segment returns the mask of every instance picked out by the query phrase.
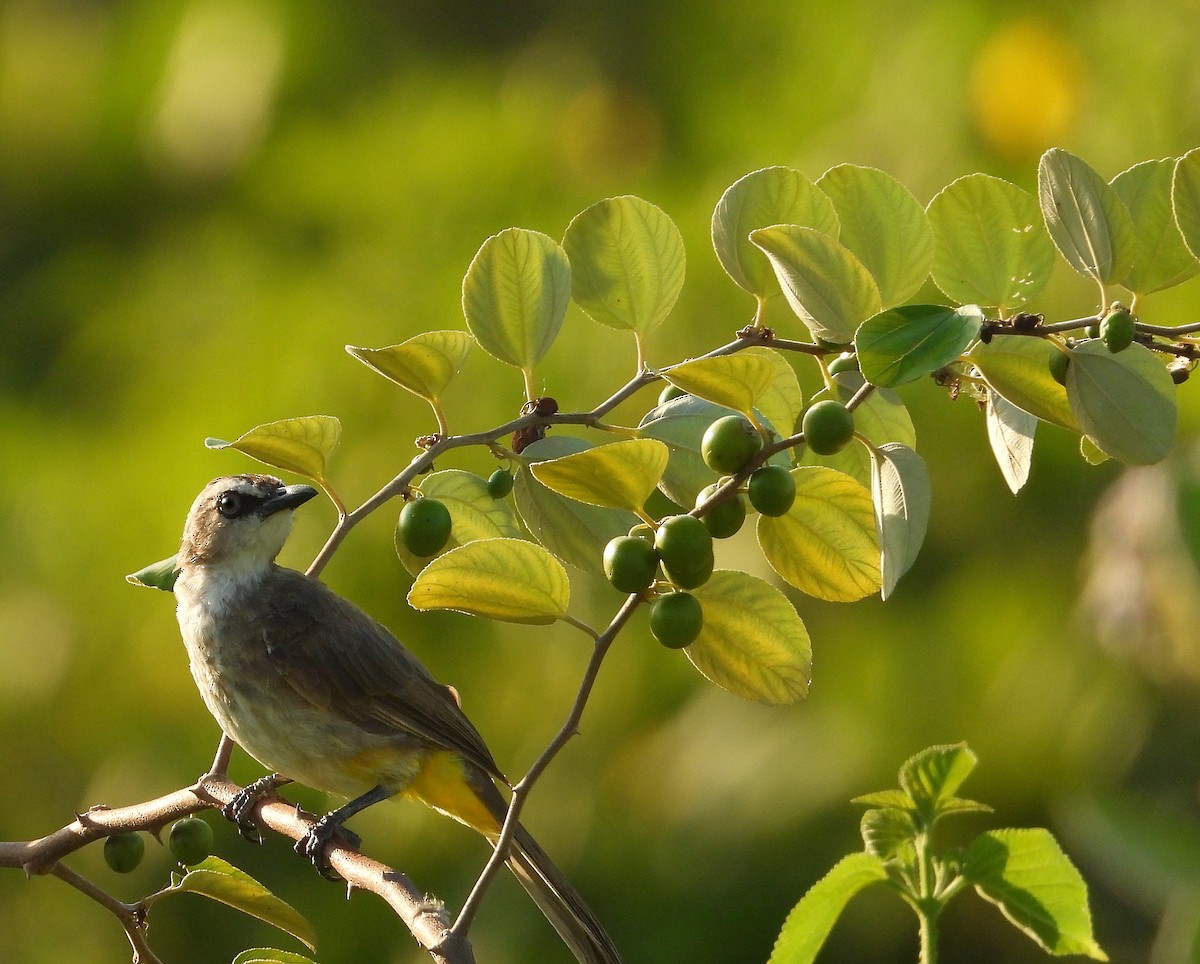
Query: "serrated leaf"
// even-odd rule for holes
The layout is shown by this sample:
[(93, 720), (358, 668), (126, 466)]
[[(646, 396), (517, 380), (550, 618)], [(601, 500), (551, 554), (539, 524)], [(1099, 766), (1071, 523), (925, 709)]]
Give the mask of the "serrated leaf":
[(407, 596), (409, 604), (419, 610), (451, 610), (516, 623), (546, 624), (565, 616), (570, 596), (569, 580), (563, 566), (543, 547), (522, 539), (498, 538), (471, 542), (434, 559), (417, 576)]
[(453, 330), (439, 330), (421, 333), (400, 344), (378, 349), (363, 348), (346, 345), (347, 352), (366, 365), (408, 391), (428, 401), (436, 400), (456, 374), (460, 371), (475, 342), (468, 332)]
[(1088, 464), (1093, 466), (1102, 464), (1110, 458), (1092, 439), (1085, 435), (1080, 435), (1080, 452), (1081, 456)]
[(867, 852), (885, 861), (894, 858), (902, 851), (913, 846), (913, 839), (916, 834), (916, 827), (912, 817), (905, 809), (885, 808), (867, 810), (860, 821), (860, 832)]
[(699, 637), (685, 649), (688, 659), (709, 680), (740, 697), (768, 704), (796, 703), (807, 695), (811, 674), (811, 648), (807, 630), (791, 603), (780, 591), (763, 580), (740, 571), (717, 570), (705, 585), (693, 591), (703, 610), (703, 625)]
[(835, 210), (828, 198), (800, 172), (790, 168), (777, 166), (762, 169), (745, 175), (726, 190), (717, 204), (712, 221), (712, 240), (719, 262), (732, 279), (743, 289), (760, 298), (768, 298), (780, 293), (779, 284), (767, 258), (749, 239), (750, 233), (756, 229), (778, 224), (792, 224), (810, 227), (831, 236), (837, 236), (839, 225)]
[(1200, 258), (1200, 148), (1196, 148), (1179, 158), (1174, 172), (1172, 184), (1172, 204), (1175, 220), (1187, 247), (1193, 256)]
[(662, 371), (663, 377), (672, 384), (688, 393), (742, 413), (750, 413), (757, 404), (758, 400), (772, 385), (776, 372), (775, 366), (770, 359), (760, 354), (741, 352), (736, 354), (700, 358), (680, 363)]
[(1089, 340), (1073, 349), (1071, 363), (1067, 370), (1067, 391), (1072, 410), (1083, 432), (1110, 456), (1128, 464), (1152, 464), (1167, 456), (1173, 444), (1177, 419), (1176, 388), (1164, 366), (1152, 351), (1137, 343), (1116, 354), (1110, 353), (1099, 340)]
[(1005, 829), (986, 832), (975, 839), (966, 851), (962, 867), (964, 876), (983, 897), (997, 906), (1006, 918), (1047, 952), (1056, 956), (1079, 954), (1101, 961), (1109, 959), (1094, 938), (1085, 882), (1048, 830), (1040, 829)]
[[(517, 510), (525, 525), (536, 539), (562, 560), (586, 572), (602, 575), (602, 555), (605, 546), (613, 537), (626, 534), (639, 520), (633, 512), (589, 505), (562, 496), (548, 489), (534, 478), (527, 465), (523, 464), (515, 474), (513, 495)], [(558, 457), (591, 448), (584, 440), (568, 436), (554, 436), (539, 440), (523, 449), (522, 458), (534, 462)]]
[(570, 266), (566, 253), (551, 237), (528, 229), (509, 228), (486, 240), (473, 259), (464, 278), (462, 303), (467, 326), (482, 348), (502, 361), (527, 372), (543, 357), (560, 329), (570, 298), (572, 283)]
[(280, 420), (259, 425), (231, 442), (210, 438), (205, 440), (206, 447), (217, 450), (231, 448), (268, 465), (319, 481), (324, 481), (327, 464), (340, 439), (341, 427), (339, 420), (333, 416), (317, 415)]
[(171, 592), (180, 571), (178, 563), (178, 552), (170, 557), (155, 563), (125, 577), (127, 582), (136, 585)]
[(1026, 484), (1030, 471), (1038, 418), (1014, 405), (994, 390), (987, 390), (986, 419), (988, 438), (992, 453), (1010, 490), (1015, 494)]
[(957, 309), (933, 305), (903, 305), (882, 312), (863, 322), (854, 336), (863, 377), (877, 386), (889, 387), (907, 383), (928, 375), (957, 359), (978, 336), (984, 320), (982, 312), (977, 306), (969, 305)]
[(1180, 284), (1200, 272), (1200, 265), (1186, 245), (1175, 220), (1172, 198), (1172, 191), (1177, 160), (1170, 158), (1142, 162), (1119, 174), (1111, 183), (1112, 188), (1125, 204), (1132, 220), (1135, 250), (1133, 266), (1120, 281), (1123, 286), (1142, 296)]
[(803, 394), (795, 371), (782, 353), (762, 346), (753, 346), (739, 353), (765, 359), (771, 364), (773, 371), (770, 383), (758, 397), (755, 407), (765, 420), (773, 426), (780, 437), (792, 434), (803, 407)]
[(232, 960), (231, 964), (317, 964), (309, 958), (302, 955), (273, 948), (253, 948), (242, 951)]
[(1040, 419), (1077, 431), (1081, 430), (1067, 398), (1066, 389), (1051, 376), (1049, 365), (1051, 354), (1061, 351), (1045, 339), (1025, 336), (995, 336), (989, 344), (977, 343), (967, 355), (991, 388), (1014, 405)]
[(899, 782), (901, 789), (912, 798), (919, 812), (929, 819), (938, 814), (944, 801), (953, 799), (955, 793), (977, 765), (977, 756), (963, 743), (951, 745), (938, 745), (927, 748), (917, 753), (903, 764), (899, 772)]
[[(425, 496), (437, 499), (445, 505), (451, 515), (451, 533), (446, 545), (438, 555), (479, 539), (508, 537), (515, 538), (521, 535), (515, 511), (507, 500), (494, 498), (487, 492), (487, 480), (464, 470), (451, 469), (434, 472), (423, 477), (418, 487)], [(405, 568), (415, 577), (429, 562), (432, 557), (418, 557), (408, 551), (398, 533), (395, 542), (397, 554)]]
[(789, 914), (777, 939), (768, 964), (812, 964), (837, 920), (850, 899), (867, 886), (888, 879), (882, 859), (872, 854), (861, 852), (844, 857), (820, 880), (814, 884)]
[(914, 563), (924, 539), (930, 514), (931, 500), (929, 477), (923, 461), (915, 451), (903, 445), (889, 443), (874, 449), (872, 460), (872, 493), (880, 551), (881, 598), (887, 600), (900, 578)]
[(646, 334), (669, 316), (684, 282), (685, 256), (682, 236), (671, 218), (658, 207), (636, 196), (623, 196), (599, 201), (575, 217), (568, 226), (562, 242), (572, 268), (572, 297), (587, 315), (602, 325)]
[(910, 810), (915, 809), (915, 803), (909, 795), (899, 788), (869, 793), (852, 798), (851, 803), (871, 807), (885, 809), (889, 808), (893, 809)]
[(1034, 197), (1010, 182), (983, 174), (971, 174), (955, 181), (934, 197), (926, 209), (936, 238), (936, 252), (932, 268), (933, 281), (955, 303), (996, 307), (1003, 316), (1028, 304), (1044, 287), (1051, 275), (1055, 251)]
[(900, 304), (910, 298), (921, 288), (929, 274), (934, 255), (934, 235), (924, 210), (907, 188), (890, 175), (875, 168), (844, 164), (829, 169), (817, 182), (817, 187), (831, 199), (840, 221), (839, 241), (855, 254), (876, 281), (883, 307)]
[(265, 922), (289, 934), (314, 951), (316, 944), (316, 933), (310, 922), (291, 906), (249, 875), (220, 858), (212, 856), (192, 867), (165, 893), (194, 893), (218, 901)]
[(668, 448), (662, 441), (645, 438), (618, 441), (531, 465), (530, 470), (535, 478), (549, 489), (574, 500), (603, 507), (639, 512), (660, 481), (668, 461)]
[(785, 298), (792, 309), (809, 328), (813, 335), (834, 342), (848, 342), (860, 323), (878, 312), (882, 307), (878, 287), (866, 267), (841, 243), (814, 229), (783, 224), (754, 230), (750, 240), (767, 255), (775, 271)]
[(1134, 263), (1134, 237), (1132, 221), (1124, 203), (1098, 173), (1081, 159), (1059, 148), (1052, 148), (1041, 157), (1038, 170), (1039, 202), (1047, 228), (1054, 243), (1070, 266), (1079, 273), (1096, 281), (1102, 285), (1119, 281), (1127, 275)]
[(796, 500), (786, 514), (778, 517), (760, 516), (757, 525), (757, 537), (766, 560), (787, 583), (808, 594), (831, 602), (852, 602), (874, 593), (880, 589), (879, 552), (871, 493), (857, 481), (832, 469), (814, 466), (794, 469), (791, 474), (797, 485)]

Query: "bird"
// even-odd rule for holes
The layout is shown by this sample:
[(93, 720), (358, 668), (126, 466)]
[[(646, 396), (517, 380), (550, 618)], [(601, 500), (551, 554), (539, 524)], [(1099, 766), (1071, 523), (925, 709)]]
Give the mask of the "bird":
[[(395, 797), (419, 800), (496, 842), (508, 808), (497, 784), (509, 785), (480, 734), (462, 710), (455, 689), (441, 684), (387, 628), (316, 578), (274, 562), (290, 533), (294, 510), (319, 494), (316, 488), (260, 474), (241, 474), (213, 479), (196, 497), (185, 522), (174, 589), (180, 630), (201, 697), (225, 734), (271, 773), (246, 789), (252, 793), (294, 781), (348, 799), (347, 804), (324, 815), (295, 847), (321, 869), (325, 842), (341, 831), (342, 822), (376, 802)], [(617, 949), (582, 897), (519, 823), (506, 863), (581, 964), (621, 964)]]

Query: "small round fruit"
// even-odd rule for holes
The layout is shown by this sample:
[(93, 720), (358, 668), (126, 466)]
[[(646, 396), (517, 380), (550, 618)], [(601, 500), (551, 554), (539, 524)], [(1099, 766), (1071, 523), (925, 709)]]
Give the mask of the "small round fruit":
[[(740, 530), (746, 518), (746, 506), (741, 496), (735, 494), (714, 505), (702, 516), (702, 520), (713, 538), (728, 538)], [(720, 483), (714, 483), (701, 491), (696, 500), (696, 507), (709, 500), (714, 492), (720, 487)]]
[(398, 532), (406, 549), (415, 556), (426, 557), (436, 555), (446, 544), (450, 535), (452, 524), (450, 513), (443, 503), (431, 498), (418, 498), (406, 503), (399, 515)]
[(817, 402), (810, 406), (803, 416), (802, 429), (808, 447), (815, 453), (821, 455), (831, 455), (839, 451), (847, 444), (854, 434), (854, 416), (843, 404), (831, 399), (825, 399)]
[(786, 514), (793, 505), (796, 495), (796, 483), (794, 477), (786, 467), (778, 465), (767, 465), (756, 470), (750, 477), (748, 485), (748, 495), (752, 506), (764, 516), (777, 517)]
[(633, 536), (615, 537), (607, 543), (603, 556), (603, 568), (606, 576), (614, 588), (625, 594), (640, 592), (650, 586), (656, 574), (659, 560), (657, 551), (652, 543)]
[(214, 841), (214, 833), (208, 822), (199, 817), (188, 817), (176, 821), (171, 827), (168, 837), (168, 847), (176, 860), (186, 866), (192, 866), (201, 862), (211, 854)]
[(675, 649), (687, 646), (699, 636), (703, 625), (703, 615), (700, 603), (691, 593), (680, 591), (660, 596), (651, 606), (649, 620), (652, 635), (664, 646)]
[(849, 352), (844, 352), (836, 357), (829, 363), (828, 367), (829, 373), (835, 375), (847, 371), (859, 371), (859, 364), (856, 354)]
[(1100, 329), (1099, 324), (1091, 324), (1085, 327), (1085, 336), (1090, 339), (1095, 339), (1100, 337)]
[(140, 832), (129, 831), (113, 834), (105, 840), (103, 851), (106, 864), (115, 872), (124, 874), (132, 871), (141, 863), (145, 850), (145, 844)]
[(688, 393), (672, 384), (667, 383), (659, 394), (658, 400), (658, 404), (662, 405), (676, 398), (682, 397)]
[(714, 563), (712, 537), (704, 523), (692, 515), (676, 515), (664, 519), (657, 530), (655, 543), (665, 574), (670, 582), (681, 589), (693, 589), (705, 583), (712, 574)]
[(747, 419), (740, 415), (729, 415), (718, 419), (711, 424), (705, 432), (701, 444), (701, 452), (704, 462), (713, 470), (722, 474), (737, 473), (763, 446), (762, 436)]
[(1070, 353), (1055, 349), (1049, 357), (1048, 362), (1050, 373), (1054, 380), (1065, 387), (1067, 372), (1070, 362)]
[(1119, 309), (1109, 312), (1102, 321), (1100, 325), (1100, 337), (1109, 351), (1113, 353), (1118, 353), (1128, 348), (1134, 339), (1135, 331), (1135, 323), (1127, 310)]
[(502, 468), (497, 468), (487, 480), (487, 492), (494, 499), (500, 499), (506, 497), (513, 489), (513, 477), (510, 471)]

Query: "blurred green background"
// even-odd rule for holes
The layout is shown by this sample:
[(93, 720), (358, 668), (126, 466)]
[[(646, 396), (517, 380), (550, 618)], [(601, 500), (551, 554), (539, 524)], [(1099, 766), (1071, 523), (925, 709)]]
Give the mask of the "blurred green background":
[[(321, 2), (315, 0), (4, 0), (0, 19), (0, 840), (39, 837), (90, 805), (132, 803), (188, 783), (206, 768), (219, 733), (195, 694), (167, 595), (126, 586), (123, 576), (174, 551), (189, 501), (209, 478), (255, 465), (200, 443), (294, 414), (335, 413), (345, 428), (331, 477), (352, 505), (394, 476), (432, 423), (422, 405), (352, 360), (343, 345), (388, 346), (429, 328), (461, 327), (460, 278), (482, 240), (513, 224), (560, 236), (571, 216), (602, 196), (636, 192), (674, 216), (688, 244), (688, 282), (671, 320), (651, 339), (651, 362), (665, 364), (721, 344), (752, 315), (752, 302), (722, 274), (707, 239), (711, 211), (725, 186), (756, 167), (789, 163), (814, 178), (835, 162), (876, 165), (899, 177), (923, 203), (954, 178), (980, 169), (1034, 187), (1037, 156), (1048, 146), (1067, 147), (1110, 177), (1134, 163), (1200, 146), (1200, 74), (1193, 63), (1197, 0), (1011, 3), (992, 0), (785, 2)], [(1044, 429), (1029, 486), (1015, 499), (1001, 483), (975, 406), (924, 383), (906, 389), (936, 493), (923, 557), (890, 600), (841, 607), (796, 600), (814, 638), (815, 678), (808, 703), (784, 709), (745, 704), (705, 683), (680, 656), (653, 645), (641, 617), (615, 646), (577, 738), (549, 772), (527, 810), (527, 824), (588, 897), (630, 962), (763, 962), (788, 908), (843, 852), (860, 847), (853, 795), (890, 786), (903, 759), (930, 743), (967, 740), (983, 761), (965, 790), (997, 808), (946, 836), (997, 826), (1049, 825), (1090, 880), (1097, 935), (1115, 962), (1194, 961), (1200, 898), (1198, 582), (1174, 503), (1197, 515), (1190, 461), (1136, 473), (1085, 466), (1067, 434)], [(391, 508), (354, 530), (325, 578), (389, 625), (452, 684), (509, 774), (520, 774), (561, 722), (587, 654), (577, 633), (412, 613), (403, 601), (409, 580), (391, 550)], [(378, 901), (322, 882), (277, 839), (252, 848), (216, 819), (220, 853), (257, 876), (318, 923), (322, 964), (421, 961), (409, 935)], [(22, 964), (106, 964), (130, 957), (115, 922), (59, 881), (0, 873), (0, 958)], [(479, 839), (436, 815), (398, 804), (357, 818), (368, 848), (456, 907), (486, 856)], [(574, 310), (538, 376), (565, 409), (589, 408), (632, 374), (633, 345)], [(298, 947), (266, 927), (196, 897), (155, 907), (151, 941), (166, 962), (227, 961), (245, 945)], [(517, 886), (501, 881), (473, 932), (481, 963), (565, 961), (565, 952)], [(877, 964), (916, 959), (912, 916), (888, 895), (868, 892), (852, 903), (822, 959)], [(1042, 954), (972, 895), (944, 919), (944, 961), (1027, 962)], [(475, 431), (511, 418), (522, 399), (519, 376), (477, 352), (446, 398), (453, 429)], [(92, 846), (70, 864), (126, 900), (162, 884), (169, 859), (154, 846), (131, 878), (112, 876)], [(1093, 291), (1061, 265), (1039, 308), (1056, 320), (1094, 311)], [(283, 561), (303, 569), (328, 534), (334, 513), (321, 504), (304, 509)], [(1147, 300), (1142, 317), (1160, 325), (1194, 321), (1200, 292), (1195, 281)], [(581, 619), (604, 621), (620, 600), (610, 588), (579, 577), (574, 604)], [(1182, 392), (1181, 454), (1192, 446), (1199, 410), (1190, 384)], [(745, 544), (725, 549), (719, 564), (761, 567)], [(487, 474), (490, 459), (471, 452), (452, 464)], [(801, 329), (778, 305), (771, 322), (795, 337)], [(233, 776), (251, 780), (259, 769), (239, 754)], [(648, 392), (624, 410), (632, 421), (652, 403)]]

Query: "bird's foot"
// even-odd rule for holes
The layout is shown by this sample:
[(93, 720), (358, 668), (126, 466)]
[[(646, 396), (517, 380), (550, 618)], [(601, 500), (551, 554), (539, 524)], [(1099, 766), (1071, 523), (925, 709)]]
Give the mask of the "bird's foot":
[(319, 873), (328, 880), (339, 880), (338, 876), (329, 863), (325, 855), (326, 846), (335, 838), (340, 838), (342, 842), (355, 849), (361, 845), (361, 837), (343, 826), (333, 812), (320, 818), (294, 846), (295, 851), (308, 859)]
[(221, 813), (236, 826), (240, 835), (251, 842), (262, 844), (263, 839), (254, 815), (254, 809), (262, 799), (290, 781), (276, 773), (260, 778), (239, 791), (226, 805), (221, 808)]

